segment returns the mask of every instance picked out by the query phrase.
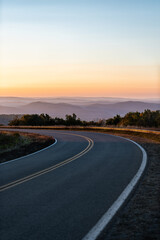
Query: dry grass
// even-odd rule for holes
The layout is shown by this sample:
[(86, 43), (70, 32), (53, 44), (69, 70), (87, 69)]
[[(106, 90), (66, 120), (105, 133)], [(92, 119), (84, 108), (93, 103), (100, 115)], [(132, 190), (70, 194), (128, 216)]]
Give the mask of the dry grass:
[(1, 138), (0, 156), (0, 163), (14, 159), (28, 154), (32, 153), (50, 145), (50, 144), (54, 143), (55, 140), (51, 137), (46, 136), (37, 134), (23, 132), (19, 132), (13, 131), (12, 132), (8, 131), (1, 131), (0, 134)]
[(12, 132), (4, 131), (2, 132), (1, 130), (0, 135), (0, 153), (7, 152), (8, 150), (12, 150), (17, 148), (18, 147), (23, 145), (26, 144), (30, 143), (31, 139), (29, 137), (22, 135), (17, 132)]
[(137, 137), (141, 137), (147, 139), (153, 140), (160, 142), (160, 133), (159, 128), (154, 128), (154, 130), (144, 129), (126, 128), (122, 128), (104, 127), (90, 127), (72, 126), (14, 126), (3, 126), (3, 128), (23, 129), (45, 129), (62, 130), (66, 130), (85, 131), (89, 131), (102, 132), (112, 134), (124, 134), (131, 135)]

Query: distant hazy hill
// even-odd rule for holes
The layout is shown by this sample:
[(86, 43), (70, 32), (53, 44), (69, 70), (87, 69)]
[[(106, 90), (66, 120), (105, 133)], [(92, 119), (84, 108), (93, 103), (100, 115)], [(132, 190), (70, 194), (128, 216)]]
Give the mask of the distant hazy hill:
[(0, 114), (16, 114), (20, 112), (19, 108), (15, 107), (1, 106), (0, 107)]
[[(141, 112), (145, 110), (145, 109), (156, 110), (160, 110), (160, 104), (156, 103), (149, 103), (137, 101), (130, 101), (115, 103), (107, 104), (103, 104), (99, 103), (86, 105), (76, 105), (65, 103), (50, 103), (38, 101), (39, 102), (35, 102), (16, 107), (8, 107), (0, 106), (0, 114), (32, 114), (36, 113), (38, 114), (42, 113), (46, 113), (52, 116), (53, 117), (62, 117), (64, 118), (66, 114), (70, 114), (74, 113), (80, 118), (83, 120), (96, 120), (101, 118), (105, 118), (106, 119), (115, 116), (116, 114), (120, 114), (122, 116), (128, 112), (134, 111), (133, 112), (137, 111)], [(1, 116), (0, 118), (0, 124), (1, 122)]]
[(62, 103), (78, 105), (83, 106), (91, 104), (98, 104), (96, 103), (103, 104), (107, 104), (123, 102), (130, 101), (137, 101), (155, 103), (160, 103), (160, 99), (156, 98), (144, 99), (137, 99), (127, 98), (107, 97), (56, 97), (44, 97), (46, 98), (38, 97), (33, 98), (29, 97), (0, 97), (0, 106), (15, 107), (23, 106), (24, 105), (35, 102), (39, 102), (56, 103)]

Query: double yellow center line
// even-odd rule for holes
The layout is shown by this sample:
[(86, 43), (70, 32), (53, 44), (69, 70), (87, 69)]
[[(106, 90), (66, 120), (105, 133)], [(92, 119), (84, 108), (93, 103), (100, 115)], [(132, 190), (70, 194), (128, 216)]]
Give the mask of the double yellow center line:
[(72, 157), (69, 158), (61, 162), (50, 167), (37, 172), (27, 176), (23, 178), (21, 178), (15, 181), (9, 183), (2, 186), (0, 186), (0, 192), (1, 192), (8, 189), (16, 186), (23, 183), (33, 179), (47, 173), (52, 171), (65, 165), (73, 161), (82, 156), (92, 149), (94, 145), (94, 144), (93, 140), (87, 137), (81, 135), (75, 134), (61, 133), (64, 134), (78, 136), (83, 138), (88, 141), (88, 145), (87, 146), (84, 150), (77, 154)]

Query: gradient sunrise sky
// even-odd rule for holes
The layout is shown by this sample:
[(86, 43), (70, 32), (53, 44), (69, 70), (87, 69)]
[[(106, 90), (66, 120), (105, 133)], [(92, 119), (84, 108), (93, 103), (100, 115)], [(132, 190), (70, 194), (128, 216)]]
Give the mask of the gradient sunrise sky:
[(155, 98), (159, 97), (160, 77), (160, 0), (154, 0), (73, 0), (1, 0), (0, 7), (0, 96), (21, 96), (46, 97), (69, 96), (86, 96), (148, 98)]

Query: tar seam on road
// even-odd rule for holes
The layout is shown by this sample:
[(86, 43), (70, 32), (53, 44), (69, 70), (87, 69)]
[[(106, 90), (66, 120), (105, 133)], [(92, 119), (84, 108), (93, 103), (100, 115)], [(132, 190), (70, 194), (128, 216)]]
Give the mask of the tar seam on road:
[[(12, 182), (4, 185), (0, 187), (0, 192), (1, 192), (8, 189), (18, 185), (20, 184), (28, 181), (35, 178), (52, 171), (69, 163), (73, 161), (82, 156), (92, 149), (94, 145), (94, 141), (91, 139), (87, 137), (81, 135), (75, 134), (67, 134), (69, 135), (73, 135), (81, 137), (88, 141), (88, 145), (87, 146), (84, 150), (77, 154), (72, 157), (69, 158), (57, 164), (45, 169), (30, 175), (25, 177)], [(66, 134), (65, 132), (64, 134)]]
[(139, 147), (143, 154), (142, 161), (141, 165), (136, 174), (130, 182), (117, 199), (107, 211), (101, 218), (97, 223), (88, 233), (82, 240), (96, 240), (99, 235), (101, 234), (105, 227), (107, 227), (107, 226), (111, 220), (116, 214), (117, 212), (126, 200), (138, 182), (142, 175), (145, 169), (147, 162), (147, 155), (145, 150), (137, 143), (129, 139), (117, 136), (116, 137), (120, 138), (125, 139), (133, 143)]

